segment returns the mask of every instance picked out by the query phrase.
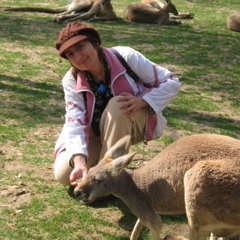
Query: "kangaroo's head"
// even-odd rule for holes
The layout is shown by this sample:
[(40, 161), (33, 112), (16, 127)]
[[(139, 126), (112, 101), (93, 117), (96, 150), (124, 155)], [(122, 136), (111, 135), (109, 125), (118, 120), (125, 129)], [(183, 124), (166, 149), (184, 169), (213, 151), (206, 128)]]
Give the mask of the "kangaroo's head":
[(174, 15), (178, 15), (178, 11), (175, 6), (171, 1), (172, 0), (166, 0), (166, 3), (163, 8), (166, 13), (172, 13)]
[(74, 190), (74, 194), (81, 200), (86, 203), (89, 203), (93, 201), (97, 198), (109, 195), (113, 193), (116, 188), (116, 182), (119, 175), (124, 169), (132, 160), (135, 153), (131, 153), (127, 154), (130, 144), (131, 136), (126, 136), (118, 141), (117, 143), (108, 150), (102, 160), (95, 166), (89, 169), (89, 171), (86, 177), (80, 181)]

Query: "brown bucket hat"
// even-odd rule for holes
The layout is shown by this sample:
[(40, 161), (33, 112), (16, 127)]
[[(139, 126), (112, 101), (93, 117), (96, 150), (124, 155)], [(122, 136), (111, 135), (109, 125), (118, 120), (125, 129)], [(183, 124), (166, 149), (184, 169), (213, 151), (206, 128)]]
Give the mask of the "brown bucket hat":
[(101, 41), (99, 33), (92, 27), (88, 25), (81, 23), (77, 22), (74, 22), (67, 24), (65, 28), (62, 29), (60, 33), (57, 41), (55, 45), (56, 49), (59, 50), (59, 55), (64, 58), (67, 59), (67, 58), (64, 52), (67, 49), (73, 45), (86, 39), (88, 39), (97, 42), (100, 46), (101, 42)]

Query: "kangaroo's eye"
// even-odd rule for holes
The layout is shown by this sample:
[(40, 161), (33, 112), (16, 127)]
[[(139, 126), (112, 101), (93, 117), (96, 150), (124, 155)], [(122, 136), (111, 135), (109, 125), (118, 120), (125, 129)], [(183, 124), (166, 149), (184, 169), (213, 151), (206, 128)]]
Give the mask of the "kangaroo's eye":
[(95, 176), (94, 181), (94, 182), (99, 183), (103, 181), (104, 180), (103, 177), (99, 176)]
[(99, 183), (103, 181), (101, 180), (96, 178), (95, 177), (94, 182)]

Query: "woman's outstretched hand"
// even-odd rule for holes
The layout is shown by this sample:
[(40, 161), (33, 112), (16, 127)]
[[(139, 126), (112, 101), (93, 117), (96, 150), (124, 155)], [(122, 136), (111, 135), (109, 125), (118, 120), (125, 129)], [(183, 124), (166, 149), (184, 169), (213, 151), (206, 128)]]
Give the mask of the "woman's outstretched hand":
[(82, 155), (76, 155), (73, 160), (74, 165), (74, 169), (72, 171), (70, 175), (70, 183), (72, 186), (76, 186), (78, 180), (86, 177), (88, 171), (87, 167), (86, 158)]

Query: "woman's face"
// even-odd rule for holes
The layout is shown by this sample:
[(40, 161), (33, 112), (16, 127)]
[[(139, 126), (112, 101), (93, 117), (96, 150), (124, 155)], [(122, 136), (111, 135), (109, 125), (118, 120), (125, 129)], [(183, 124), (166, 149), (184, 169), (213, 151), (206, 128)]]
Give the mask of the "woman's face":
[(79, 70), (83, 71), (87, 71), (91, 72), (91, 69), (99, 63), (99, 61), (97, 51), (94, 47), (88, 40), (85, 40), (75, 44), (67, 49), (66, 48), (65, 54), (72, 65)]

